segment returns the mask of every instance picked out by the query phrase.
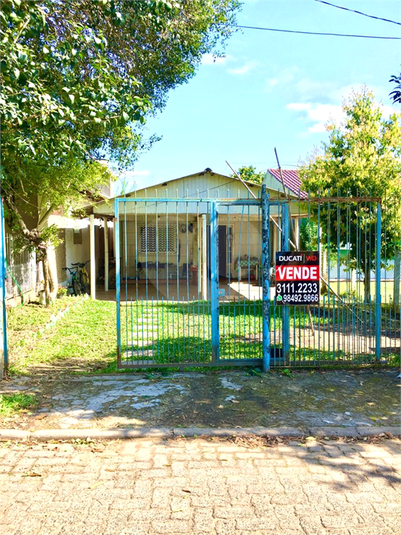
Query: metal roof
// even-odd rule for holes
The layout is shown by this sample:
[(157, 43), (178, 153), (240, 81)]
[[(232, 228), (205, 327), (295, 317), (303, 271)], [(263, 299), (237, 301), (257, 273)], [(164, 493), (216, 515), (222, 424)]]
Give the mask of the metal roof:
[[(281, 170), (283, 180), (285, 187), (289, 189), (293, 193), (304, 200), (308, 197), (307, 192), (301, 190), (301, 180), (299, 176), (298, 171), (294, 170)], [(279, 169), (268, 169), (267, 171), (282, 185)]]

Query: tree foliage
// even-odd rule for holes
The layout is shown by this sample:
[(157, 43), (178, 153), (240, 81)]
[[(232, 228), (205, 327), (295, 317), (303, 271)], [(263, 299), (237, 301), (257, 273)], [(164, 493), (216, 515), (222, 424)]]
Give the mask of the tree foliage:
[[(253, 182), (258, 184), (262, 184), (264, 178), (266, 173), (263, 171), (257, 171), (255, 167), (251, 165), (249, 166), (243, 166), (238, 169), (238, 174), (244, 181), (248, 181)], [(237, 177), (235, 176), (237, 175), (233, 174), (230, 176)]]
[(135, 155), (139, 139), (134, 133), (134, 126), (145, 121), (146, 114), (162, 106), (170, 89), (192, 77), (203, 54), (212, 51), (219, 39), (227, 37), (231, 31), (237, 2), (230, 0), (185, 1), (145, 0), (130, 2), (123, 0), (65, 0), (61, 3), (50, 0), (6, 0), (2, 3), (1, 20), (1, 41), (2, 51), (1, 72), (3, 89), (2, 93), (3, 153), (19, 157), (52, 160), (52, 165), (70, 156), (98, 158), (106, 153), (114, 159), (130, 163)]
[[(312, 197), (345, 196), (377, 197), (381, 199), (382, 211), (382, 256), (387, 259), (393, 259), (396, 251), (401, 247), (401, 128), (400, 116), (395, 113), (388, 119), (384, 118), (380, 107), (376, 104), (372, 93), (366, 89), (359, 94), (354, 94), (348, 102), (344, 104), (345, 122), (339, 126), (331, 125), (327, 128), (330, 133), (329, 141), (323, 145), (323, 153), (315, 155), (300, 171), (304, 189), (308, 191)], [(350, 248), (351, 267), (364, 273), (367, 281), (370, 269), (377, 268), (375, 250), (377, 215), (374, 205), (367, 203), (343, 203), (338, 207), (334, 204), (330, 212), (323, 204), (320, 209), (320, 221), (324, 233), (323, 241), (330, 233), (332, 248), (336, 247), (338, 237), (341, 246)], [(368, 293), (369, 285), (364, 285)]]
[[(126, 167), (132, 164), (140, 150), (147, 147), (140, 133), (147, 116), (164, 107), (168, 91), (192, 77), (205, 52), (218, 52), (218, 48), (235, 28), (235, 14), (240, 4), (235, 0), (75, 0), (3, 0), (0, 16), (1, 74), (2, 92), (0, 98), (2, 132), (1, 193), (5, 202), (7, 221), (14, 231), (19, 231), (21, 244), (45, 251), (52, 233), (39, 227), (44, 211), (61, 206), (66, 208), (76, 201), (78, 195), (109, 179), (110, 175), (95, 160), (106, 157)], [(28, 228), (22, 216), (30, 207), (37, 212), (36, 228)]]

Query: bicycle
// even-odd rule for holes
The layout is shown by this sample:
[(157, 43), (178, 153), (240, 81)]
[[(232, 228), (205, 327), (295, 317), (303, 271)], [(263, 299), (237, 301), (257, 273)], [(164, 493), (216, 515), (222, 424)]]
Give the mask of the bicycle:
[(82, 293), (90, 294), (90, 282), (89, 275), (86, 269), (86, 265), (90, 262), (89, 260), (84, 263), (73, 263), (71, 264), (72, 266), (77, 268), (77, 277), (80, 284), (81, 292)]
[(86, 269), (86, 265), (90, 262), (88, 261), (84, 263), (73, 263), (71, 268), (67, 267), (61, 268), (65, 271), (68, 271), (71, 277), (71, 282), (68, 288), (72, 290), (72, 294), (77, 296), (83, 293), (87, 293), (88, 294), (90, 290), (89, 275)]
[(69, 293), (73, 295), (77, 295), (77, 296), (81, 294), (81, 286), (77, 276), (78, 271), (76, 268), (75, 272), (72, 268), (66, 267), (62, 268), (63, 271), (68, 271), (71, 277), (71, 279), (70, 283), (68, 287)]

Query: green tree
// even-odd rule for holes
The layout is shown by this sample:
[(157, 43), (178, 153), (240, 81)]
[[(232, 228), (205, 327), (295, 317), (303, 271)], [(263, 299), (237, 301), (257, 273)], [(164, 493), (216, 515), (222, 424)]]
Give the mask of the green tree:
[[(142, 140), (141, 129), (147, 116), (163, 108), (169, 90), (193, 76), (204, 53), (215, 51), (234, 30), (235, 14), (240, 4), (235, 0), (139, 0), (132, 2), (121, 0), (3, 0), (0, 16), (1, 70), (2, 93), (0, 98), (2, 131), (1, 193), (5, 203), (6, 220), (13, 230), (19, 234), (21, 246), (35, 249), (45, 263), (48, 245), (55, 242), (55, 229), (43, 229), (40, 225), (43, 213), (56, 207), (68, 207), (77, 200), (77, 195), (108, 179), (110, 175), (95, 161), (105, 156), (123, 166), (131, 166), (139, 151), (148, 145)], [(23, 215), (29, 203), (36, 212), (36, 226), (28, 226)]]
[[(313, 156), (307, 164), (299, 170), (304, 189), (314, 196), (347, 196), (378, 197), (382, 199), (382, 256), (393, 260), (400, 248), (401, 238), (401, 128), (400, 116), (395, 113), (388, 119), (384, 118), (380, 107), (375, 103), (373, 94), (365, 88), (360, 94), (355, 94), (342, 106), (346, 117), (344, 124), (327, 126), (330, 134), (328, 143), (323, 144), (323, 152)], [(322, 206), (320, 212), (322, 230), (325, 236), (330, 232), (332, 238), (339, 235), (341, 245), (350, 247), (351, 267), (364, 273), (365, 287), (365, 299), (370, 296), (369, 269), (377, 269), (375, 251), (375, 230), (377, 222), (376, 211), (361, 203), (351, 203), (341, 208), (340, 216), (333, 217), (333, 209), (330, 216), (327, 209)], [(331, 239), (332, 249), (336, 247), (337, 240)]]
[[(262, 184), (264, 178), (266, 173), (263, 171), (257, 171), (255, 167), (251, 165), (249, 166), (243, 166), (238, 169), (238, 175), (243, 179), (241, 180), (253, 182), (258, 184)], [(236, 176), (237, 175), (233, 174), (229, 176), (236, 177)]]

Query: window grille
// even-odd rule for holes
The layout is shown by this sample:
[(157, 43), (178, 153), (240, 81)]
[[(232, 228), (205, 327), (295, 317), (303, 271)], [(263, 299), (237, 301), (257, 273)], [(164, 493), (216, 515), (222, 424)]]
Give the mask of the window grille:
[[(156, 239), (156, 226), (140, 227), (140, 248), (141, 252), (158, 253), (176, 252), (177, 248), (177, 239), (176, 228), (172, 226), (164, 227), (166, 226), (159, 226), (157, 230), (157, 240)], [(158, 249), (156, 242), (158, 240)]]

